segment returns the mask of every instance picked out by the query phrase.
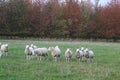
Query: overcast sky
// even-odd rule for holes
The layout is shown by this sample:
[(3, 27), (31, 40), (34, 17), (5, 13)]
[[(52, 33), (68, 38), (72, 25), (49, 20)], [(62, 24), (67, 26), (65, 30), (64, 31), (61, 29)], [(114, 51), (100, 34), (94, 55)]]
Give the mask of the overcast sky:
[[(100, 0), (99, 4), (103, 5), (103, 6), (107, 4), (107, 3), (111, 1), (112, 0)], [(94, 2), (96, 0), (91, 0)]]

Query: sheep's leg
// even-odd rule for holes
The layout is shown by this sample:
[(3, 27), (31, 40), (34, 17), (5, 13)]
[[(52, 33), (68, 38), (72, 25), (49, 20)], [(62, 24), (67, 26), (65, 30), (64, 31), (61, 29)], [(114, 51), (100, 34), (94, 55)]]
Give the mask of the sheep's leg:
[(70, 58), (68, 58), (68, 63), (70, 60)]
[(82, 61), (82, 58), (81, 56), (79, 61), (83, 62)]
[(57, 58), (60, 62), (60, 57), (58, 57)]
[(4, 52), (5, 56), (7, 56), (6, 52)]
[(57, 61), (57, 57), (55, 57), (55, 61)]
[(28, 55), (26, 55), (26, 59), (28, 60)]
[(37, 56), (37, 60), (39, 60), (39, 56)]
[(6, 52), (6, 57), (8, 54), (8, 52)]
[(32, 56), (30, 54), (29, 56), (29, 60), (30, 60)]
[(27, 60), (30, 60), (30, 55), (28, 55), (26, 56)]
[(48, 61), (48, 56), (46, 56), (46, 60)]
[(0, 59), (2, 55), (2, 54), (1, 52), (0, 55)]
[(42, 58), (40, 55), (40, 60), (41, 62)]
[(80, 62), (80, 58), (79, 57), (78, 62)]
[(84, 57), (81, 57), (81, 62), (84, 61)]
[(68, 58), (66, 58), (66, 63), (68, 60)]
[(90, 58), (90, 62), (93, 62), (93, 58)]
[(89, 58), (84, 57), (84, 62), (87, 62), (87, 59)]

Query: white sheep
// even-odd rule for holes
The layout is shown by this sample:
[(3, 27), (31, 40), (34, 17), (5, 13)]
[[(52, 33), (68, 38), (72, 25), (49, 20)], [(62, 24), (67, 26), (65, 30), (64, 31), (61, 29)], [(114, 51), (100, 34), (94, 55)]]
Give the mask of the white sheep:
[(32, 55), (34, 55), (34, 49), (28, 45), (26, 45), (25, 50), (25, 52), (27, 60), (30, 60)]
[(48, 51), (49, 49), (51, 52), (51, 54), (54, 60), (57, 61), (58, 61), (58, 60), (60, 57), (61, 51), (59, 47), (57, 46), (55, 47), (49, 47)]
[(7, 55), (8, 53), (8, 44), (2, 44), (1, 47), (1, 52), (3, 55)]
[(66, 62), (69, 62), (72, 57), (72, 52), (68, 47), (67, 50), (66, 49), (65, 54)]
[(85, 59), (89, 60), (88, 59), (91, 61), (93, 60), (94, 56), (94, 52), (91, 50), (87, 48), (84, 50), (84, 55)]
[(41, 61), (42, 57), (42, 56), (47, 58), (48, 54), (48, 49), (44, 47), (42, 48), (38, 48), (34, 49), (35, 56), (36, 55), (37, 55), (39, 60)]
[(78, 49), (76, 49), (76, 53), (75, 53), (77, 61), (82, 61), (83, 56), (84, 52), (82, 50)]

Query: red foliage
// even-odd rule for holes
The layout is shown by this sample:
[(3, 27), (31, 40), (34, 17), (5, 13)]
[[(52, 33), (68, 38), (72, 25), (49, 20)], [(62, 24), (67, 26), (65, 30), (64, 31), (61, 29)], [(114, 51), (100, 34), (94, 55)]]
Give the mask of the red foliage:
[(103, 37), (112, 38), (120, 38), (120, 2), (116, 2), (118, 1), (116, 0), (113, 2), (112, 0), (110, 4), (102, 8), (99, 14), (100, 24), (101, 22), (101, 28), (99, 32), (103, 35), (105, 36)]
[(78, 0), (66, 0), (64, 5), (63, 6), (63, 10), (64, 16), (67, 21), (67, 25), (66, 32), (67, 30), (69, 34), (72, 38), (74, 34), (75, 33), (79, 30), (80, 26), (79, 26), (81, 19), (80, 21), (81, 14)]

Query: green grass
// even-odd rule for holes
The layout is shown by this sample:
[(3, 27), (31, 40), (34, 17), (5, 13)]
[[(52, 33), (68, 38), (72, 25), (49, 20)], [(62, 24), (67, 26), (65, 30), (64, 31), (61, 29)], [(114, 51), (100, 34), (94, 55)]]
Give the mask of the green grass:
[[(0, 60), (0, 80), (119, 80), (120, 78), (120, 43), (99, 42), (87, 42), (81, 41), (83, 42), (74, 41), (70, 42), (64, 41), (44, 41), (26, 40), (0, 40), (1, 43), (8, 43), (9, 45), (9, 52), (8, 56), (2, 56), (2, 58)], [(47, 47), (59, 45), (59, 46), (62, 51), (61, 57), (61, 61), (57, 62), (52, 61), (52, 58), (50, 52), (49, 55), (49, 60), (47, 61), (39, 61), (36, 59), (35, 58), (29, 61), (27, 61), (25, 56), (24, 49), (26, 44), (30, 44), (32, 43), (40, 47)], [(92, 63), (86, 62), (76, 62), (75, 57), (74, 53), (72, 59), (69, 63), (67, 63), (65, 61), (64, 53), (66, 49), (67, 48), (71, 48), (72, 51), (75, 52), (75, 48), (86, 47), (87, 47), (93, 50), (95, 54), (94, 60)]]

